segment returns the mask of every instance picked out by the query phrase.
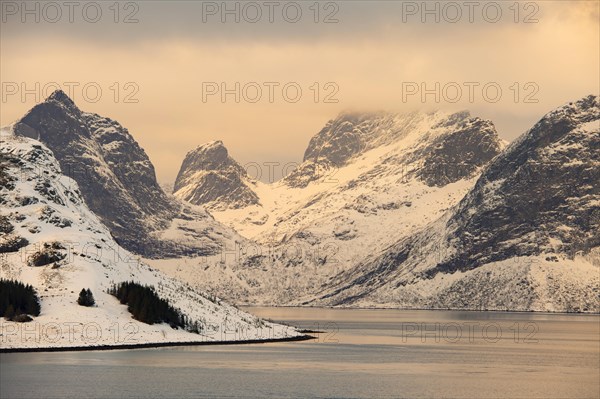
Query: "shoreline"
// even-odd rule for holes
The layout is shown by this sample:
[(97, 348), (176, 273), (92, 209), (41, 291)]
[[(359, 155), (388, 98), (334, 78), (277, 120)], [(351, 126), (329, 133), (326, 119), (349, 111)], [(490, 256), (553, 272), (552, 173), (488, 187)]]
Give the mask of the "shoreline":
[(63, 347), (27, 348), (0, 348), (0, 353), (15, 353), (38, 352), (67, 352), (117, 350), (142, 349), (168, 347), (193, 346), (235, 345), (262, 344), (269, 343), (292, 342), (312, 340), (318, 338), (311, 335), (304, 334), (299, 336), (291, 337), (268, 339), (245, 340), (231, 341), (208, 341), (204, 342), (200, 341), (164, 342), (132, 344), (110, 345), (86, 346)]
[(408, 311), (431, 311), (454, 312), (469, 312), (492, 313), (514, 313), (518, 314), (553, 315), (581, 315), (600, 316), (600, 312), (575, 312), (553, 311), (518, 310), (483, 309), (465, 309), (443, 308), (409, 308), (387, 307), (347, 307), (329, 306), (275, 305), (262, 305), (234, 304), (238, 308), (283, 308), (306, 309), (348, 310), (385, 310)]

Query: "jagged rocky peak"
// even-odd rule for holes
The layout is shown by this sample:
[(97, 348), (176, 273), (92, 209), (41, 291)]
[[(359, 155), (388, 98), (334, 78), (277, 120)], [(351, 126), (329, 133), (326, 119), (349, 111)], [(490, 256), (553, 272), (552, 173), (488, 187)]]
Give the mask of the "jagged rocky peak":
[(247, 174), (245, 169), (230, 156), (222, 141), (212, 141), (198, 147), (187, 154), (182, 164), (174, 185), (175, 196), (196, 205), (204, 205), (210, 208), (226, 209), (231, 208), (235, 209), (260, 203), (258, 197), (250, 187), (255, 183)]
[[(90, 209), (100, 217), (120, 243), (127, 248), (139, 253), (145, 248), (143, 233), (166, 226), (176, 210), (157, 183), (154, 168), (147, 155), (125, 128), (115, 121), (95, 114), (80, 111), (69, 97), (63, 91), (56, 91), (45, 101), (33, 107), (14, 127), (15, 134), (34, 138), (42, 142), (52, 151), (59, 162), (63, 173), (76, 180)], [(148, 225), (151, 218), (157, 225)]]
[(56, 140), (60, 140), (64, 144), (68, 144), (75, 137), (79, 135), (89, 137), (90, 133), (80, 122), (82, 113), (72, 100), (61, 90), (56, 90), (43, 102), (35, 106), (20, 120), (15, 123), (14, 132), (18, 135), (35, 139), (42, 140), (47, 139), (49, 133), (56, 135)]
[(433, 128), (450, 128), (447, 133), (434, 138), (429, 145), (417, 148), (411, 155), (411, 161), (420, 163), (415, 174), (427, 185), (441, 187), (465, 178), (473, 177), (484, 166), (500, 153), (504, 146), (492, 122), (477, 117), (473, 118), (467, 113), (460, 113), (449, 116)]
[[(227, 148), (226, 148), (221, 140), (215, 140), (199, 146), (187, 154), (182, 165), (182, 170), (192, 170), (196, 171), (201, 170), (220, 170), (231, 166), (238, 169), (241, 168), (234, 159), (229, 156)], [(178, 186), (176, 182), (176, 191)]]
[(343, 112), (335, 119), (329, 121), (321, 131), (312, 137), (306, 150), (304, 156), (304, 161), (325, 162), (329, 163), (336, 167), (341, 167), (354, 156), (368, 148), (370, 139), (378, 133), (386, 129), (392, 128), (395, 115), (383, 112), (375, 113)]
[(56, 102), (69, 107), (73, 107), (77, 108), (75, 104), (67, 94), (62, 90), (59, 89), (55, 91), (47, 98), (46, 102)]
[(321, 131), (312, 137), (304, 154), (303, 163), (291, 173), (285, 177), (284, 183), (291, 187), (302, 188), (327, 174), (330, 169), (339, 168), (348, 164), (357, 156), (379, 145), (390, 143), (399, 137), (410, 122), (414, 114), (407, 114), (404, 119), (396, 114), (385, 112), (353, 112), (341, 112), (335, 119), (328, 121)]
[(341, 112), (335, 119), (329, 121), (321, 131), (312, 137), (304, 155), (304, 161), (325, 161), (336, 167), (340, 167), (344, 165), (354, 157), (362, 153), (378, 146), (387, 144), (406, 136), (426, 122), (429, 128), (446, 128), (459, 125), (470, 119), (469, 111), (464, 111), (448, 115), (441, 113), (432, 113), (412, 112), (403, 114), (383, 111), (375, 112), (352, 112)]

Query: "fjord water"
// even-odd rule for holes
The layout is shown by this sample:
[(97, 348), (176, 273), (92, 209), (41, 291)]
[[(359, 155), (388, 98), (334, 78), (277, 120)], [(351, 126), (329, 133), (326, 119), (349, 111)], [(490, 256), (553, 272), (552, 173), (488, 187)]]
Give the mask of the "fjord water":
[(249, 345), (184, 347), (107, 351), (50, 353), (13, 353), (0, 355), (0, 393), (2, 397), (74, 398), (79, 397), (112, 398), (218, 398), (268, 397), (273, 398), (568, 398), (598, 398), (600, 394), (600, 316), (520, 313), (440, 311), (360, 310), (302, 308), (247, 308), (252, 312), (263, 317), (322, 332), (315, 341)]

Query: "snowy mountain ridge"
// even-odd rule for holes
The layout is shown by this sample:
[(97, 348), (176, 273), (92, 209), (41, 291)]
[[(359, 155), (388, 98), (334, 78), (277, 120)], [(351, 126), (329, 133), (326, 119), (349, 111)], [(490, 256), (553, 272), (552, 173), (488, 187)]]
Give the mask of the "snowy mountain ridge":
[[(239, 304), (521, 310), (598, 312), (599, 290), (598, 274), (600, 169), (597, 155), (600, 151), (598, 97), (590, 96), (551, 111), (531, 129), (507, 147), (499, 138), (492, 122), (465, 113), (341, 113), (310, 140), (301, 166), (280, 181), (268, 184), (250, 179), (220, 141), (210, 142), (187, 153), (174, 188), (176, 197), (165, 194), (156, 183), (152, 164), (128, 132), (113, 120), (82, 112), (58, 91), (13, 126), (16, 134), (10, 141), (29, 136), (44, 141), (56, 155), (61, 167), (77, 182), (83, 199), (107, 227), (116, 242), (137, 255), (140, 261), (186, 285)], [(66, 229), (73, 220), (45, 209), (40, 217)], [(11, 229), (5, 246), (14, 249), (28, 245), (27, 233), (15, 236)], [(13, 199), (21, 206), (34, 205), (36, 194)], [(147, 197), (157, 199), (152, 205), (140, 200)], [(203, 205), (184, 204), (181, 199)]]

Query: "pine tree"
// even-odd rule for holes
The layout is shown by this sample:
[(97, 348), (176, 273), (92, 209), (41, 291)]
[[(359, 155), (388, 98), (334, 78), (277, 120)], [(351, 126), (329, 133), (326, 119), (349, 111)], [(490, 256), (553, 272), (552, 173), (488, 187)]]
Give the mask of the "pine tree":
[(91, 290), (89, 288), (87, 289), (82, 289), (79, 295), (77, 302), (79, 305), (88, 307), (93, 306), (95, 305), (95, 301), (92, 294)]
[(86, 306), (86, 292), (83, 288), (79, 294), (79, 296), (77, 302), (80, 306)]

